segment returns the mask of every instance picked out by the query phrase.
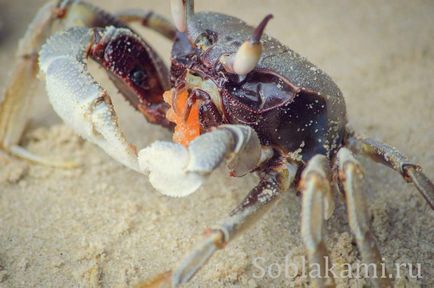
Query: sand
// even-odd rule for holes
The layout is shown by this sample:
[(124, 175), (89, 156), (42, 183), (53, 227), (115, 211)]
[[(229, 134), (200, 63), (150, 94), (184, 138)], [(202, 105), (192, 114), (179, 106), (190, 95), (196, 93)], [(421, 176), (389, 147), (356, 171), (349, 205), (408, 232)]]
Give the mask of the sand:
[[(0, 287), (127, 287), (174, 267), (179, 260), (202, 236), (203, 229), (214, 224), (231, 210), (258, 180), (252, 175), (241, 179), (229, 178), (223, 168), (218, 170), (200, 190), (187, 198), (175, 199), (161, 195), (151, 187), (147, 178), (125, 168), (111, 159), (95, 146), (83, 141), (60, 122), (48, 104), (45, 92), (36, 91), (34, 116), (22, 142), (30, 151), (58, 159), (75, 159), (81, 167), (71, 170), (56, 169), (30, 163), (0, 153)], [(430, 1), (326, 1), (224, 1), (196, 1), (198, 10), (214, 10), (238, 16), (253, 24), (270, 11), (275, 17), (266, 31), (320, 66), (333, 77), (346, 96), (349, 118), (355, 130), (380, 139), (397, 147), (423, 166), (428, 176), (434, 177), (433, 129), (434, 113), (434, 3)], [(366, 171), (366, 193), (371, 213), (371, 225), (389, 269), (394, 262), (421, 264), (422, 279), (412, 279), (405, 271), (395, 283), (397, 287), (434, 287), (434, 215), (413, 186), (405, 183), (397, 173), (360, 157)], [(285, 254), (304, 256), (300, 235), (300, 198), (291, 190), (257, 225), (216, 255), (187, 287), (305, 287), (309, 281), (299, 275), (295, 277), (254, 277), (260, 272), (254, 264), (255, 257), (263, 257), (262, 266), (278, 263), (283, 266)], [(4, 87), (8, 74), (12, 68), (17, 42), (36, 10), (44, 1), (0, 1), (0, 88)], [(332, 260), (337, 263), (359, 264), (360, 257), (350, 233), (344, 207), (340, 203), (325, 230)], [(147, 123), (119, 97), (114, 96), (124, 126), (132, 142), (142, 147), (158, 139), (170, 140), (169, 133)], [(151, 8), (169, 17), (168, 1), (101, 0), (93, 2), (113, 11), (130, 7)], [(144, 33), (155, 45), (167, 60), (170, 44), (150, 33)], [(361, 287), (368, 284), (364, 279), (337, 279), (338, 287)]]

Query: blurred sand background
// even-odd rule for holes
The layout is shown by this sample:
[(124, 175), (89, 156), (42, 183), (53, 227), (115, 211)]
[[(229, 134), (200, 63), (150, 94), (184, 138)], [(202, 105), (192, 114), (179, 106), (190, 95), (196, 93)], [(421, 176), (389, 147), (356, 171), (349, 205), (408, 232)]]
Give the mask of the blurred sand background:
[[(0, 153), (0, 287), (128, 287), (142, 280), (174, 267), (179, 260), (201, 236), (203, 229), (225, 216), (243, 197), (257, 180), (253, 175), (239, 179), (229, 178), (222, 168), (200, 190), (188, 198), (174, 199), (162, 196), (151, 187), (147, 178), (122, 167), (94, 146), (84, 142), (61, 123), (48, 104), (45, 94), (43, 90), (36, 92), (35, 113), (23, 143), (32, 151), (58, 159), (76, 159), (82, 167), (72, 170), (55, 169), (31, 164)], [(237, 16), (254, 25), (268, 12), (275, 16), (266, 31), (311, 60), (333, 77), (346, 97), (349, 119), (356, 130), (380, 139), (397, 147), (423, 166), (428, 176), (434, 179), (434, 2), (418, 0), (408, 1), (324, 1), (196, 0), (197, 10), (213, 10)], [(434, 287), (434, 215), (414, 187), (407, 184), (393, 171), (361, 158), (366, 171), (366, 192), (369, 202), (373, 229), (388, 267), (396, 262), (422, 264), (422, 279), (412, 279), (405, 273), (395, 282), (397, 287)], [(256, 278), (252, 275), (259, 272), (252, 264), (255, 257), (263, 257), (266, 264), (279, 263), (283, 266), (285, 254), (303, 255), (299, 224), (300, 216), (300, 201), (292, 189), (261, 222), (214, 257), (188, 287), (304, 287), (308, 282), (300, 277)], [(44, 1), (0, 0), (0, 90), (4, 87), (8, 74), (12, 67), (18, 40), (36, 11)], [(327, 244), (335, 263), (358, 263), (360, 256), (350, 235), (344, 207), (338, 205), (336, 212), (326, 226)], [(132, 141), (142, 147), (158, 139), (171, 139), (168, 133), (148, 124), (116, 95), (116, 101), (123, 125)], [(92, 0), (109, 11), (131, 8), (152, 9), (169, 17), (169, 1), (133, 0), (114, 1)], [(171, 44), (150, 33), (138, 28), (167, 61)], [(361, 287), (368, 284), (364, 279), (337, 279), (339, 287)]]

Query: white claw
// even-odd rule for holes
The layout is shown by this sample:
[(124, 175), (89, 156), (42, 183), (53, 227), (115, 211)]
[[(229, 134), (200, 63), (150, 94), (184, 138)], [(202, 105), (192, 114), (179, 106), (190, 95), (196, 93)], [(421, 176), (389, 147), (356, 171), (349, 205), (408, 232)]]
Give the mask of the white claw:
[(215, 169), (225, 160), (228, 160), (228, 165), (235, 175), (242, 175), (256, 168), (260, 160), (261, 150), (261, 146), (258, 137), (252, 128), (246, 126), (228, 125), (224, 125), (211, 132), (204, 134), (193, 140), (187, 148), (181, 145), (168, 142), (158, 141), (154, 143), (150, 146), (140, 151), (138, 156), (140, 168), (144, 171), (149, 171), (151, 184), (162, 193), (169, 196), (178, 197), (186, 196), (197, 190), (211, 173)]
[[(87, 49), (93, 38), (93, 34), (88, 28), (74, 28), (52, 36), (42, 48), (40, 54), (40, 67), (45, 76), (47, 90), (50, 102), (59, 116), (82, 137), (98, 145), (112, 157), (131, 169), (138, 171), (137, 155), (135, 147), (128, 143), (119, 126), (117, 116), (107, 92), (99, 85), (95, 81), (89, 73), (85, 62)], [(106, 31), (116, 28), (110, 27)]]
[(170, 2), (172, 17), (174, 21), (174, 23), (179, 32), (184, 32), (186, 31), (187, 21), (187, 11), (185, 5), (185, 1), (183, 0), (171, 0)]
[(140, 151), (138, 156), (140, 169), (150, 171), (150, 182), (157, 190), (166, 195), (176, 197), (184, 197), (196, 191), (202, 184), (210, 173), (225, 159), (228, 152), (232, 151), (233, 143), (233, 138), (230, 132), (223, 130), (218, 130), (205, 134), (191, 142), (188, 148), (178, 144), (161, 141), (157, 141), (150, 146)]
[(152, 185), (160, 192), (168, 196), (177, 197), (184, 197), (196, 191), (201, 185), (205, 179), (203, 175), (196, 173), (190, 173), (186, 170), (190, 160), (190, 157), (187, 149), (181, 145), (168, 142), (158, 141), (140, 151), (138, 156), (140, 168), (144, 171), (150, 171), (149, 179)]
[(229, 155), (234, 151), (235, 140), (233, 134), (229, 131), (225, 129), (218, 129), (208, 133), (204, 134), (191, 142), (188, 148), (190, 156), (190, 162), (187, 168), (189, 172), (193, 172), (203, 174), (209, 174)]

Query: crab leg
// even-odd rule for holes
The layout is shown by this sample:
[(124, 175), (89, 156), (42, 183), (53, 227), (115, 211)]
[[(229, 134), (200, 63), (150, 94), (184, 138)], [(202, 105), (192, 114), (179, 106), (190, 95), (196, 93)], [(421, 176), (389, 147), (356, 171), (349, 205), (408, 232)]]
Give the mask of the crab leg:
[[(40, 48), (46, 39), (51, 30), (54, 21), (63, 18), (64, 23), (72, 22), (71, 18), (74, 19), (74, 25), (88, 24), (89, 18), (89, 13), (85, 13), (88, 17), (78, 14), (78, 10), (85, 11), (84, 7), (77, 8), (78, 4), (74, 4), (75, 9), (70, 8), (71, 1), (59, 1), (58, 6), (54, 3), (47, 3), (39, 10), (19, 44), (17, 55), (17, 61), (16, 68), (13, 72), (6, 87), (3, 100), (0, 104), (0, 146), (7, 150), (13, 149), (19, 142), (30, 113), (29, 108), (32, 96), (32, 85), (39, 70), (37, 60)], [(83, 16), (83, 21), (79, 21), (80, 17)], [(76, 13), (69, 11), (74, 9)]]
[(115, 13), (115, 17), (120, 20), (127, 23), (135, 22), (139, 22), (144, 26), (149, 28), (159, 33), (165, 37), (170, 40), (174, 39), (176, 35), (176, 29), (171, 22), (164, 17), (151, 11), (146, 11), (138, 9), (129, 9)]
[[(258, 185), (250, 191), (244, 200), (218, 225), (206, 231), (207, 237), (195, 247), (182, 261), (176, 270), (173, 272), (171, 280), (172, 287), (177, 287), (188, 282), (207, 262), (215, 252), (223, 248), (258, 220), (279, 199), (282, 193), (288, 190), (289, 186), (294, 179), (297, 167), (276, 161), (270, 167), (260, 173), (260, 181)], [(153, 287), (148, 284), (142, 284), (138, 287)]]
[[(62, 0), (57, 3), (48, 3), (40, 9), (30, 25), (18, 48), (16, 69), (12, 73), (4, 94), (4, 98), (0, 103), (0, 148), (16, 156), (32, 161), (51, 166), (70, 167), (76, 164), (71, 162), (59, 162), (36, 155), (19, 146), (22, 135), (30, 114), (30, 105), (33, 95), (32, 87), (39, 69), (37, 59), (40, 48), (54, 28), (85, 27), (104, 27), (110, 25), (117, 27), (126, 27), (124, 23), (108, 13), (86, 2), (74, 0)], [(157, 122), (165, 126), (171, 125), (160, 116), (165, 114), (165, 105), (159, 103), (159, 97), (152, 98), (153, 103), (146, 106), (142, 105), (133, 97), (140, 92), (123, 91), (121, 87), (117, 87), (127, 96), (134, 95), (126, 98), (148, 117), (151, 122)], [(161, 88), (157, 85), (151, 89), (151, 95), (158, 95), (163, 103), (161, 95), (164, 90), (168, 88), (168, 75), (167, 70), (154, 51), (141, 40), (142, 48), (146, 50), (154, 68), (150, 73), (159, 79), (152, 83), (161, 83)], [(150, 19), (151, 23), (158, 23), (159, 16), (154, 15)], [(158, 31), (158, 25), (154, 24), (149, 27)], [(78, 44), (73, 42), (74, 47)], [(71, 52), (66, 49), (65, 53)], [(56, 23), (62, 25), (52, 25)]]
[(407, 157), (402, 154), (395, 148), (391, 146), (369, 138), (362, 138), (351, 136), (348, 140), (349, 148), (356, 153), (361, 153), (368, 156), (374, 161), (379, 162), (400, 173), (407, 182), (413, 182), (416, 187), (434, 211), (434, 185), (426, 175), (422, 172), (422, 168), (418, 165), (410, 162)]
[(54, 18), (52, 11), (54, 7), (53, 3), (48, 3), (40, 9), (20, 43), (18, 48), (16, 69), (12, 73), (5, 90), (3, 100), (0, 104), (0, 148), (9, 152), (20, 151), (18, 145), (30, 114), (30, 109), (32, 96), (31, 93), (35, 77), (38, 71), (37, 58), (37, 53), (41, 44), (45, 41), (45, 36)]
[(351, 152), (346, 148), (341, 148), (337, 155), (339, 174), (339, 180), (341, 181), (345, 195), (348, 214), (350, 227), (355, 237), (364, 262), (368, 265), (372, 263), (375, 264), (375, 276), (371, 278), (372, 284), (376, 287), (391, 287), (391, 283), (387, 277), (381, 277), (381, 256), (376, 244), (374, 236), (370, 230), (369, 225), (369, 215), (364, 195), (362, 193), (362, 187), (363, 173), (359, 163), (353, 156)]
[[(25, 35), (21, 40), (18, 49), (16, 67), (12, 73), (5, 90), (3, 100), (0, 104), (0, 148), (16, 156), (32, 161), (51, 166), (68, 168), (77, 165), (72, 162), (59, 162), (36, 155), (19, 146), (22, 135), (30, 115), (30, 108), (33, 95), (35, 80), (38, 70), (37, 55), (41, 46), (45, 41), (49, 33), (51, 33), (53, 23), (58, 19), (65, 18), (64, 23), (67, 26), (68, 19), (75, 19), (74, 25), (85, 24), (86, 20), (81, 22), (77, 20), (86, 18), (89, 21), (97, 18), (96, 15), (101, 12), (94, 10), (89, 6), (85, 9), (76, 1), (73, 3), (70, 1), (59, 1), (60, 4), (48, 3), (41, 8), (31, 23)], [(74, 4), (76, 12), (65, 13)], [(82, 14), (85, 10), (89, 13), (84, 13), (86, 17)], [(93, 18), (88, 16), (93, 14)], [(100, 18), (105, 15), (99, 15)]]
[(307, 250), (310, 266), (316, 265), (319, 269), (319, 273), (318, 277), (312, 278), (312, 287), (335, 287), (333, 276), (326, 269), (326, 261), (330, 260), (323, 238), (323, 227), (324, 219), (328, 219), (331, 215), (334, 209), (334, 200), (331, 191), (329, 182), (330, 172), (328, 160), (324, 155), (315, 155), (309, 162), (307, 166), (302, 173), (300, 184), (303, 199), (302, 206), (301, 229), (301, 233), (303, 241)]
[(194, 0), (170, 0), (170, 4), (172, 16), (175, 25), (178, 31), (182, 32), (186, 32), (187, 30), (188, 22), (191, 17), (193, 17), (194, 13)]

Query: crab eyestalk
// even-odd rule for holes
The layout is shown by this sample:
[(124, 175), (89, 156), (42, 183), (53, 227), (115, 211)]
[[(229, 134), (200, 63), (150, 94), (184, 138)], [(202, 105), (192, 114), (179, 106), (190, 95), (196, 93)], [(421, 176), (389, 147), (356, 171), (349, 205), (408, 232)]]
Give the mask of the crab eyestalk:
[(187, 28), (188, 19), (194, 14), (194, 1), (192, 0), (172, 0), (170, 1), (171, 7), (171, 11), (173, 20), (176, 27), (180, 32), (186, 32)]
[(225, 68), (228, 72), (235, 73), (239, 75), (245, 75), (252, 71), (256, 66), (260, 59), (262, 52), (262, 45), (260, 41), (267, 23), (274, 17), (271, 13), (264, 18), (256, 28), (251, 36), (241, 45), (236, 53), (232, 55), (221, 58), (221, 61)]

